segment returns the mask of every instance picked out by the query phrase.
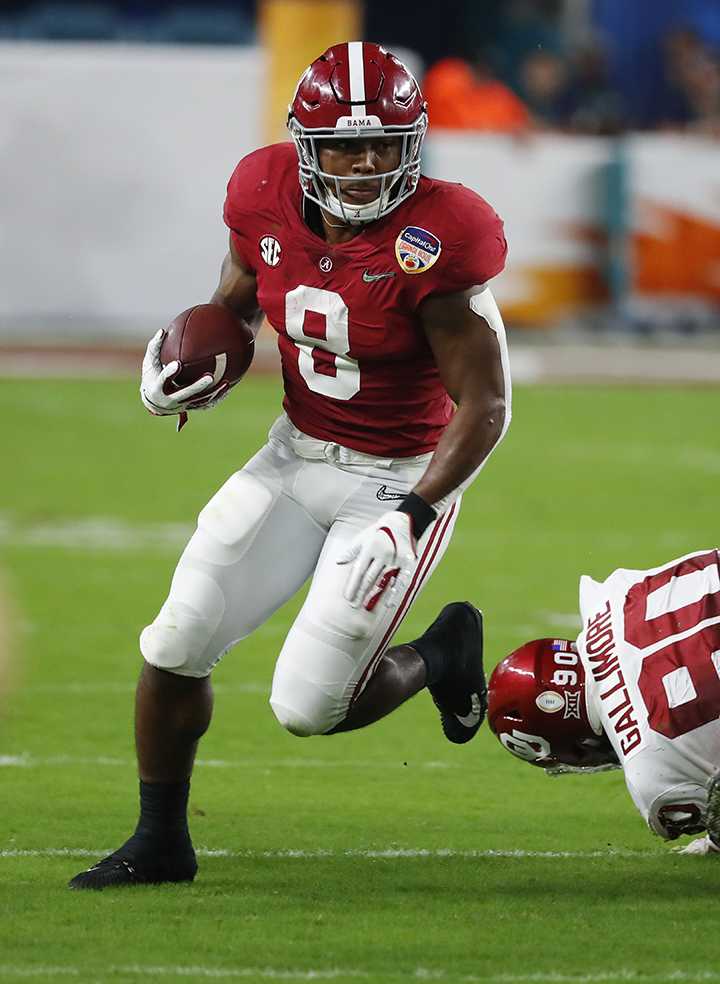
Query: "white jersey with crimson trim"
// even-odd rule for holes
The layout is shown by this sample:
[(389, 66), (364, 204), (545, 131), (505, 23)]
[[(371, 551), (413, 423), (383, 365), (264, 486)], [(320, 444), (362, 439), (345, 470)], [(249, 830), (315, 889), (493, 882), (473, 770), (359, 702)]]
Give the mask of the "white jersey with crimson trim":
[(580, 582), (580, 606), (583, 629), (576, 643), (585, 669), (588, 712), (593, 727), (606, 733), (616, 751), (633, 801), (654, 832), (668, 839), (704, 829), (705, 783), (720, 767), (720, 574), (718, 550), (698, 551), (647, 571), (618, 569), (602, 583), (584, 575)]

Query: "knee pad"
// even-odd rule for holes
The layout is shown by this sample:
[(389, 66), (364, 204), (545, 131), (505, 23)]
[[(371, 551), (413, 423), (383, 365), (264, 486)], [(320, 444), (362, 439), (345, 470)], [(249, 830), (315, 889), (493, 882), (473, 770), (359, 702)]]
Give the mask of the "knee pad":
[(287, 667), (276, 669), (269, 703), (278, 721), (287, 731), (299, 737), (323, 734), (330, 730), (344, 718), (345, 710), (341, 700), (331, 687), (307, 675), (298, 673)]
[(143, 630), (140, 639), (141, 652), (148, 663), (162, 669), (188, 676), (206, 676), (221, 656), (229, 640), (221, 640), (211, 652), (208, 647), (223, 620), (227, 605), (225, 594), (230, 567), (240, 561), (254, 540), (277, 495), (253, 476), (245, 472), (239, 472), (230, 477), (199, 514), (197, 529), (184, 551), (174, 575), (169, 595), (153, 623)]
[(181, 565), (176, 570), (169, 596), (152, 624), (144, 629), (140, 637), (140, 650), (146, 661), (157, 668), (184, 675), (203, 677), (209, 673), (216, 659), (217, 654), (206, 654), (206, 650), (222, 619), (225, 609), (225, 601), (222, 591), (212, 578), (203, 572)]
[(299, 632), (296, 625), (277, 662), (273, 679), (270, 704), (279, 723), (294, 735), (304, 737), (326, 733), (343, 720), (346, 715), (352, 693), (353, 659), (330, 642), (311, 637)]
[(276, 718), (283, 728), (292, 734), (298, 737), (307, 737), (323, 732), (318, 732), (313, 721), (303, 715), (297, 708), (286, 706), (271, 697), (270, 702), (271, 707)]

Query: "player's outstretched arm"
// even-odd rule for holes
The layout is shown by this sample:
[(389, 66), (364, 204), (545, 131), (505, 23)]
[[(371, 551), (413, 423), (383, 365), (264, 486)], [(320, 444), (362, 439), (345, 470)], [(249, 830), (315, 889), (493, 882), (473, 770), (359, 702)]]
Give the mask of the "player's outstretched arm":
[(356, 536), (337, 563), (350, 565), (343, 596), (354, 606), (372, 610), (383, 596), (386, 604), (392, 604), (395, 596), (392, 586), (402, 582), (416, 555), (417, 541), (433, 520), (472, 479), (506, 431), (510, 418), (511, 391), (504, 328), (496, 305), (488, 288), (473, 289), (426, 302), (421, 311), (422, 321), (443, 382), (458, 409), (444, 433), (425, 473), (415, 488), (397, 508), (385, 514)]
[(422, 323), (444, 386), (457, 405), (457, 410), (443, 434), (427, 469), (414, 492), (439, 512), (443, 511), (451, 500), (470, 483), (506, 432), (511, 416), (511, 386), (504, 326), (489, 286), (484, 286), (427, 300), (420, 310)]

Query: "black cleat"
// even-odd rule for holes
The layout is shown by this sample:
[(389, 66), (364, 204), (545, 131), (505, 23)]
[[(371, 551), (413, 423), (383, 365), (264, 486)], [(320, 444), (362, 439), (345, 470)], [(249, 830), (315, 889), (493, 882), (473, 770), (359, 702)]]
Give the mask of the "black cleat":
[(192, 881), (197, 871), (197, 864), (194, 851), (190, 847), (190, 852), (165, 858), (158, 858), (152, 861), (144, 859), (139, 860), (130, 856), (124, 856), (122, 847), (119, 851), (101, 860), (91, 867), (75, 876), (69, 883), (68, 887), (77, 890), (101, 890), (109, 888), (147, 884), (176, 883)]
[(433, 642), (439, 643), (447, 654), (446, 669), (439, 681), (428, 688), (435, 704), (440, 712), (443, 731), (449, 741), (459, 744), (466, 743), (474, 737), (484, 720), (487, 707), (487, 687), (483, 666), (483, 624), (481, 612), (468, 602), (456, 602), (446, 605), (424, 635), (432, 635)]

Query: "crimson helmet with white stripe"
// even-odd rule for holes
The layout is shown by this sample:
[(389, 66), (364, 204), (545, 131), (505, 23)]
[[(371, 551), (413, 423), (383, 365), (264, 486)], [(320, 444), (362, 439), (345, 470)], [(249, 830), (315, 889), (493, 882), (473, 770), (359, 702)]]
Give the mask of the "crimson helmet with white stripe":
[(534, 765), (557, 771), (572, 771), (603, 767), (617, 761), (604, 733), (597, 734), (590, 723), (586, 703), (585, 672), (575, 644), (569, 640), (539, 639), (527, 643), (514, 651), (495, 667), (488, 685), (488, 724), (503, 746), (514, 755)]
[[(421, 150), (427, 124), (426, 105), (414, 76), (399, 59), (378, 44), (356, 41), (334, 45), (312, 63), (301, 77), (289, 108), (288, 127), (298, 152), (300, 182), (305, 196), (349, 224), (360, 224), (375, 220), (389, 213), (414, 192), (419, 179)], [(401, 138), (401, 154), (398, 168), (380, 175), (342, 178), (325, 172), (321, 168), (318, 150), (322, 140), (389, 137)], [(372, 201), (356, 207), (343, 201), (342, 182), (375, 181), (381, 178), (379, 196)]]

